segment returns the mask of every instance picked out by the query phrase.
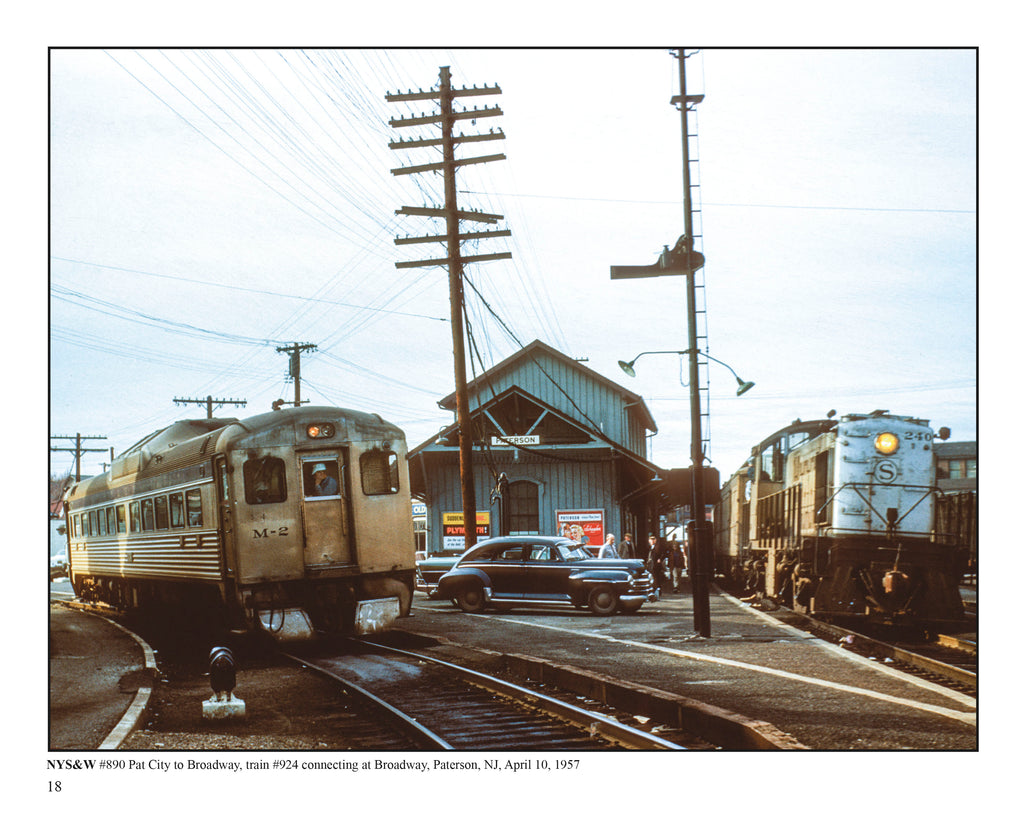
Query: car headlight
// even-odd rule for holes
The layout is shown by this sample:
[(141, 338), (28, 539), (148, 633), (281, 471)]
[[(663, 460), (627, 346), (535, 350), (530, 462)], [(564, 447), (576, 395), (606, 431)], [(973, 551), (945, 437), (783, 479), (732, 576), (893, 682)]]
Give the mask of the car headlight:
[(884, 432), (876, 436), (875, 441), (875, 447), (878, 452), (884, 455), (890, 455), (896, 452), (899, 446), (899, 440), (897, 436), (890, 432)]

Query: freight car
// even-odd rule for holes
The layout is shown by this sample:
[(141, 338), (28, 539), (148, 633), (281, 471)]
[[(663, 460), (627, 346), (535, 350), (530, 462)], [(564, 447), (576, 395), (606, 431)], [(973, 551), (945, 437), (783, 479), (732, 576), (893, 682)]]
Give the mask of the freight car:
[(65, 494), (71, 579), (76, 595), (126, 609), (149, 609), (169, 615), (211, 617), (227, 630), (266, 630), (283, 639), (306, 638), (318, 631), (364, 634), (382, 630), (410, 610), (415, 572), (413, 531), (404, 433), (378, 416), (334, 407), (304, 406), (238, 419), (182, 420), (146, 437), (118, 457), (104, 474), (74, 484)]
[[(937, 629), (959, 625), (964, 615), (958, 586), (966, 553), (934, 530), (936, 483), (932, 441), (935, 436), (927, 421), (877, 411), (815, 421), (798, 421), (768, 437), (752, 449), (752, 457), (725, 484), (714, 513), (716, 570), (747, 589), (803, 612), (836, 622), (880, 624)], [(940, 438), (948, 437), (948, 429), (940, 430)]]

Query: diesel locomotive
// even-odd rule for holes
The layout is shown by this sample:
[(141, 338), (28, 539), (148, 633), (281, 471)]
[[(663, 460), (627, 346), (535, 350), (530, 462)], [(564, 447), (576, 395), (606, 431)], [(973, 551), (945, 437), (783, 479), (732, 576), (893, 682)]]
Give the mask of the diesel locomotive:
[[(961, 625), (964, 615), (958, 584), (964, 569), (966, 554), (954, 536), (935, 530), (936, 487), (933, 431), (924, 420), (877, 411), (815, 421), (796, 421), (753, 446), (751, 458), (724, 485), (714, 513), (716, 571), (756, 593), (816, 617), (840, 623), (860, 623), (939, 629)], [(944, 427), (937, 435), (944, 440), (950, 433)]]
[(302, 639), (319, 632), (366, 634), (381, 631), (410, 611), (415, 573), (413, 528), (404, 432), (377, 415), (332, 407), (302, 406), (239, 419), (182, 420), (151, 434), (114, 459), (106, 473), (72, 485), (65, 495), (71, 583), (79, 598), (100, 600), (120, 609), (165, 609), (162, 613), (211, 617), (229, 630), (265, 630), (282, 639)]

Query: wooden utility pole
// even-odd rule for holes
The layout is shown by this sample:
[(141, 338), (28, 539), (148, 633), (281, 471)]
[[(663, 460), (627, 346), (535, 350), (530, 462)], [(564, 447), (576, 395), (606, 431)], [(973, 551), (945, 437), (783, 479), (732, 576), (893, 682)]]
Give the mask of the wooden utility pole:
[(51, 440), (75, 440), (75, 448), (57, 448), (51, 447), (50, 451), (60, 451), (73, 453), (75, 457), (75, 478), (76, 482), (81, 482), (81, 462), (83, 453), (92, 452), (104, 452), (108, 449), (90, 449), (82, 447), (82, 440), (105, 440), (106, 436), (83, 436), (79, 433), (74, 436), (51, 436)]
[(473, 436), (466, 376), (464, 322), (465, 313), (462, 274), (464, 263), (511, 258), (511, 252), (462, 256), (460, 240), (512, 235), (507, 230), (461, 233), (460, 222), (464, 220), (494, 224), (503, 217), (489, 213), (461, 211), (457, 207), (456, 169), (460, 166), (506, 159), (504, 154), (459, 159), (455, 158), (455, 147), (462, 143), (504, 139), (501, 130), (484, 135), (455, 136), (453, 128), (456, 121), (502, 115), (500, 108), (488, 107), (456, 112), (452, 104), (457, 97), (501, 94), (498, 86), (452, 91), (450, 67), (441, 67), (439, 90), (386, 94), (387, 102), (434, 100), (439, 101), (439, 113), (392, 119), (389, 124), (394, 128), (440, 124), (441, 137), (393, 141), (388, 145), (393, 150), (442, 146), (443, 161), (392, 169), (394, 175), (439, 171), (444, 175), (445, 203), (444, 208), (422, 208), (404, 207), (395, 214), (443, 217), (446, 221), (446, 235), (396, 238), (395, 244), (445, 243), (447, 258), (396, 262), (396, 268), (426, 267), (444, 265), (448, 268), (456, 393), (456, 410), (459, 429), (460, 477), (466, 550), (476, 543), (476, 506), (473, 470)]
[(297, 407), (301, 405), (300, 388), (301, 372), (300, 365), (300, 357), (302, 352), (307, 351), (315, 351), (318, 347), (314, 344), (300, 344), (293, 342), (292, 346), (276, 347), (276, 351), (289, 353), (291, 357), (289, 363), (289, 377), (293, 379), (294, 385), (294, 406)]
[(213, 419), (213, 404), (219, 405), (230, 404), (243, 407), (247, 405), (247, 400), (223, 399), (214, 399), (209, 395), (204, 399), (188, 399), (175, 397), (173, 400), (175, 404), (205, 404), (207, 409), (207, 419)]

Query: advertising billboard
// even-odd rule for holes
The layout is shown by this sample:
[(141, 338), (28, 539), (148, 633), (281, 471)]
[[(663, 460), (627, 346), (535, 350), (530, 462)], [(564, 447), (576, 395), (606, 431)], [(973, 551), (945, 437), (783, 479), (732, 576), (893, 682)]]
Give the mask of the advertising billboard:
[[(442, 530), (443, 542), (442, 546), (444, 550), (465, 550), (465, 529), (463, 525), (463, 512), (443, 512), (442, 517)], [(476, 511), (476, 533), (477, 541), (485, 540), (490, 537), (490, 511)]]
[(556, 510), (556, 525), (558, 534), (581, 542), (589, 546), (597, 548), (601, 546), (605, 538), (604, 509), (593, 509), (589, 510)]

